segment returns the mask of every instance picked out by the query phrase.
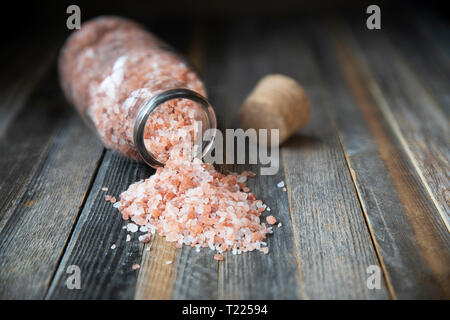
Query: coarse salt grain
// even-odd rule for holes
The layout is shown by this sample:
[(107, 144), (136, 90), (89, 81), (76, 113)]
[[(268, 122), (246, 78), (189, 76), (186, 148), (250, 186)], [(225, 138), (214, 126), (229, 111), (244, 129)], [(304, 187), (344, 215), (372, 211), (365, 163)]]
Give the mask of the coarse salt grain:
[(271, 215), (266, 218), (267, 223), (271, 225), (275, 224), (277, 220), (276, 219), (274, 216)]
[(138, 264), (134, 264), (132, 267), (133, 270), (139, 269), (140, 267), (140, 265)]
[(111, 247), (112, 251), (113, 250), (117, 247), (116, 246), (114, 243)]
[(284, 181), (280, 181), (277, 185), (278, 188), (281, 188), (285, 186), (285, 185)]
[(222, 255), (218, 254), (217, 253), (214, 257), (215, 260), (219, 261), (223, 261), (224, 259)]
[(135, 224), (133, 223), (129, 223), (127, 226), (127, 231), (129, 231), (133, 233), (137, 232), (139, 227)]
[(166, 265), (171, 264), (172, 264), (172, 261), (166, 261), (165, 263)]
[(104, 187), (100, 190), (104, 191), (108, 191), (108, 188), (106, 187)]
[(128, 234), (127, 233), (126, 240), (128, 243), (131, 239), (131, 236)]

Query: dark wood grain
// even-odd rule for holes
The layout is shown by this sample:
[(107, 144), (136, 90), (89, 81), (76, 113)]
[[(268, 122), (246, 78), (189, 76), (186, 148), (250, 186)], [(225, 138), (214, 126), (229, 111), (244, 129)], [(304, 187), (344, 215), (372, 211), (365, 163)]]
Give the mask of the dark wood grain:
[[(445, 226), (415, 171), (390, 125), (383, 116), (367, 85), (367, 79), (360, 74), (361, 67), (356, 65), (355, 53), (349, 45), (338, 24), (329, 23), (325, 29), (316, 28), (311, 35), (311, 41), (315, 46), (322, 73), (327, 75), (323, 80), (323, 85), (329, 100), (331, 109), (337, 121), (339, 133), (359, 196), (373, 236), (393, 296), (399, 298), (441, 298), (446, 296), (446, 280), (444, 265), (448, 263), (448, 235)], [(328, 53), (336, 51), (336, 59)], [(318, 37), (331, 32), (332, 36)], [(430, 246), (436, 249), (429, 250)], [(440, 265), (439, 270), (434, 269)]]
[[(7, 221), (39, 161), (45, 154), (51, 140), (54, 136), (56, 129), (65, 118), (67, 109), (58, 104), (62, 100), (52, 101), (55, 92), (56, 74), (55, 68), (51, 61), (55, 54), (54, 47), (44, 49), (35, 56), (34, 65), (28, 61), (19, 63), (18, 58), (30, 58), (30, 52), (28, 55), (20, 54), (16, 58), (12, 53), (3, 58), (9, 63), (4, 65), (0, 77), (0, 194), (1, 200), (0, 205), (0, 231)], [(34, 88), (40, 83), (37, 89)]]
[[(12, 213), (0, 233), (0, 280), (2, 284), (0, 294), (1, 298), (16, 299), (43, 298), (76, 219), (81, 205), (90, 184), (91, 177), (97, 166), (97, 162), (100, 157), (102, 148), (81, 122), (79, 118), (72, 113), (71, 117), (58, 125), (58, 129), (43, 157), (39, 161), (37, 166), (26, 188), (12, 209)], [(56, 103), (56, 107), (60, 108), (65, 105), (53, 95), (51, 104)]]
[(0, 138), (4, 133), (10, 124), (20, 112), (25, 105), (28, 98), (33, 91), (47, 73), (54, 62), (57, 51), (57, 45), (59, 37), (56, 35), (50, 36), (42, 36), (39, 43), (37, 40), (23, 41), (18, 41), (10, 43), (1, 50), (0, 57), (1, 63), (0, 67), (2, 71), (0, 75)]
[[(154, 170), (142, 164), (132, 161), (107, 150), (71, 238), (47, 295), (47, 299), (133, 299), (138, 270), (133, 270), (132, 265), (141, 263), (143, 245), (137, 240), (139, 232), (131, 234), (131, 241), (126, 241), (127, 231), (121, 228), (129, 222), (124, 221), (119, 211), (113, 207), (110, 202), (105, 201), (105, 194), (117, 196), (131, 184), (149, 176)], [(69, 265), (78, 265), (81, 270), (81, 290), (69, 290), (66, 285), (67, 276), (66, 272)], [(107, 187), (109, 191), (103, 191), (102, 187)], [(110, 249), (113, 244), (117, 245), (115, 249)]]
[[(424, 89), (423, 94), (428, 95), (430, 99), (433, 99), (438, 107), (443, 109), (448, 117), (450, 114), (450, 56), (446, 54), (442, 46), (443, 40), (439, 47), (430, 39), (424, 31), (422, 25), (416, 22), (413, 16), (400, 16), (393, 21), (387, 20), (385, 23), (386, 27), (382, 29), (383, 37), (387, 38), (390, 45), (395, 51), (402, 66), (410, 71)], [(427, 20), (435, 21), (439, 19), (434, 15)], [(450, 37), (450, 30), (447, 35), (447, 41)]]
[(379, 33), (369, 33), (355, 23), (351, 23), (353, 33), (357, 42), (352, 48), (360, 55), (364, 55), (363, 62), (370, 66), (371, 71), (366, 80), (369, 85), (371, 92), (394, 131), (397, 138), (408, 156), (425, 188), (429, 193), (439, 213), (449, 229), (450, 214), (450, 204), (448, 200), (448, 190), (450, 186), (450, 147), (450, 129), (448, 116), (435, 100), (429, 96), (412, 72), (406, 67), (385, 37)]
[[(285, 180), (284, 171), (281, 163), (276, 175), (260, 175), (260, 165), (229, 165), (223, 166), (223, 170), (239, 172), (249, 169), (258, 175), (254, 178), (248, 179), (247, 184), (251, 191), (269, 207), (271, 211), (266, 211), (260, 216), (263, 223), (268, 215), (274, 215), (282, 225), (281, 229), (274, 226), (274, 233), (266, 238), (270, 252), (266, 255), (260, 252), (251, 252), (240, 255), (224, 254), (224, 261), (219, 263), (218, 286), (218, 298), (223, 299), (302, 299), (301, 285), (287, 194), (277, 187), (277, 183)], [(211, 41), (208, 47), (210, 57), (214, 57), (207, 66), (217, 65), (215, 69), (208, 69), (213, 80), (209, 81), (211, 85), (210, 95), (216, 109), (220, 110), (220, 128), (240, 128), (237, 116), (240, 106), (259, 78), (270, 71), (270, 62), (261, 50), (262, 39), (259, 35), (261, 25), (251, 21), (237, 24), (229, 25), (227, 33), (218, 44), (213, 39), (217, 37), (217, 33), (209, 37)]]
[(407, 17), (410, 23), (416, 25), (420, 34), (428, 38), (436, 48), (443, 51), (447, 58), (450, 59), (450, 44), (448, 40), (450, 36), (450, 30), (448, 22), (448, 16), (445, 18), (445, 11), (440, 12), (423, 8), (421, 9), (411, 7), (406, 10)]
[(335, 120), (328, 110), (327, 105), (333, 101), (326, 100), (326, 94), (321, 87), (323, 74), (320, 69), (307, 32), (312, 21), (302, 23), (294, 22), (283, 25), (277, 25), (266, 31), (268, 35), (266, 44), (273, 70), (293, 77), (304, 87), (311, 101), (312, 114), (307, 126), (287, 141), (281, 150), (286, 176), (294, 230), (294, 236), (300, 268), (303, 290), (307, 298), (312, 299), (332, 298), (337, 299), (354, 298), (363, 299), (390, 298), (384, 279), (381, 279), (381, 287), (377, 290), (370, 290), (367, 286), (367, 268), (372, 265), (380, 266), (356, 193), (337, 132)]

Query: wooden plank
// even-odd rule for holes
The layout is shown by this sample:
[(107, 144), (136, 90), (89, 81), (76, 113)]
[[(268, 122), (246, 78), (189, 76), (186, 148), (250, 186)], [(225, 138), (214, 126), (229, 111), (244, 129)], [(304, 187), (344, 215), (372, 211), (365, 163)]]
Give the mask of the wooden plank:
[(281, 151), (284, 164), (294, 232), (294, 236), (300, 268), (303, 292), (308, 299), (356, 299), (386, 299), (390, 297), (384, 278), (380, 279), (380, 289), (370, 290), (367, 286), (367, 267), (372, 266), (380, 267), (376, 252), (372, 243), (336, 129), (336, 120), (328, 108), (334, 100), (328, 98), (322, 87), (323, 78), (330, 70), (321, 70), (307, 31), (314, 23), (306, 20), (301, 23), (290, 23), (274, 26), (269, 30), (262, 31), (265, 35), (267, 51), (273, 70), (293, 77), (303, 85), (310, 98), (312, 106), (312, 114), (308, 125), (288, 141)]
[[(2, 229), (12, 212), (25, 187), (37, 165), (48, 147), (57, 127), (65, 115), (66, 109), (60, 108), (55, 104), (51, 104), (49, 96), (39, 97), (43, 94), (48, 94), (53, 91), (51, 80), (55, 80), (55, 67), (50, 63), (56, 52), (55, 47), (42, 49), (43, 52), (35, 53), (34, 64), (17, 60), (31, 57), (20, 54), (16, 57), (6, 54), (5, 58), (8, 62), (2, 69), (0, 80), (0, 172), (0, 184), (0, 230)], [(44, 79), (51, 85), (41, 85), (39, 89), (34, 90), (37, 84)], [(9, 127), (13, 122), (14, 126)]]
[[(64, 248), (85, 196), (102, 149), (92, 135), (81, 122), (79, 118), (72, 113), (73, 116), (59, 123), (59, 128), (45, 155), (39, 163), (31, 179), (0, 234), (0, 281), (2, 285), (0, 289), (0, 297), (10, 299), (30, 299), (43, 298), (61, 254)], [(64, 106), (60, 96), (52, 94), (51, 105), (45, 105), (52, 110)]]
[[(44, 79), (43, 83), (25, 103), (25, 97), (17, 97), (25, 106), (22, 111), (18, 113), (14, 121), (9, 125), (0, 138), (0, 190), (0, 230), (2, 229), (15, 209), (17, 203), (21, 198), (28, 183), (36, 169), (46, 155), (58, 128), (67, 117), (67, 108), (62, 107), (61, 99), (53, 101), (53, 96), (58, 94), (59, 89), (55, 89), (56, 73), (54, 67)], [(5, 110), (8, 109), (9, 104), (5, 104)], [(13, 105), (19, 105), (12, 101)]]
[[(298, 299), (302, 298), (298, 268), (287, 194), (277, 187), (278, 182), (285, 180), (282, 163), (276, 175), (260, 175), (260, 166), (247, 164), (241, 165), (234, 165), (230, 164), (222, 166), (222, 170), (241, 172), (245, 170), (250, 170), (257, 173), (256, 177), (248, 180), (247, 185), (254, 194), (271, 208), (271, 212), (265, 211), (260, 218), (265, 222), (265, 217), (272, 214), (283, 224), (281, 228), (274, 227), (274, 235), (269, 235), (266, 241), (269, 247), (269, 254), (265, 255), (260, 252), (252, 252), (239, 255), (225, 254), (223, 262), (219, 263), (218, 277), (218, 298), (223, 299)], [(270, 71), (270, 63), (260, 51), (261, 40), (258, 36), (260, 24), (253, 21), (227, 24), (227, 34), (218, 36), (218, 32), (211, 32), (209, 36), (210, 41), (207, 49), (211, 57), (208, 67), (209, 75), (212, 79), (210, 92), (212, 100), (216, 109), (220, 110), (220, 129), (240, 127), (237, 115), (242, 102), (261, 76)], [(223, 39), (219, 44), (213, 39), (217, 37)]]
[[(448, 191), (450, 187), (450, 179), (449, 175), (450, 169), (450, 129), (448, 115), (424, 89), (410, 69), (405, 67), (404, 63), (383, 34), (375, 32), (371, 33), (359, 27), (354, 23), (352, 29), (356, 42), (352, 48), (359, 54), (364, 63), (371, 66), (371, 74), (366, 77), (372, 94), (381, 108), (384, 115), (388, 120), (407, 155), (415, 168), (424, 186), (445, 223), (450, 231), (450, 204), (448, 200)], [(385, 61), (389, 61), (388, 68)]]
[[(330, 24), (325, 28), (316, 28), (311, 34), (310, 38), (315, 48), (320, 67), (320, 74), (326, 74), (323, 79), (324, 92), (327, 92), (330, 107), (336, 118), (340, 139), (344, 147), (351, 172), (384, 270), (387, 275), (389, 287), (392, 295), (400, 299), (439, 298), (445, 297), (449, 279), (445, 266), (449, 264), (448, 247), (449, 238), (444, 224), (435, 208), (415, 171), (390, 125), (385, 119), (367, 85), (368, 79), (361, 74), (361, 66), (353, 50), (339, 25)], [(328, 53), (336, 51), (336, 57)], [(331, 32), (331, 36), (326, 35)]]
[(445, 12), (441, 12), (424, 8), (419, 9), (414, 7), (410, 7), (406, 9), (406, 14), (411, 22), (418, 27), (420, 34), (426, 37), (433, 43), (435, 47), (443, 51), (447, 58), (450, 59), (450, 44), (448, 40), (450, 36), (450, 30), (448, 21), (448, 17), (445, 17)]
[[(119, 211), (113, 207), (110, 202), (105, 201), (105, 195), (108, 194), (117, 196), (131, 184), (149, 176), (154, 170), (141, 163), (127, 159), (111, 151), (107, 151), (105, 155), (66, 250), (45, 299), (133, 299), (134, 290), (138, 271), (132, 269), (133, 264), (141, 264), (142, 244), (137, 240), (138, 235), (130, 233), (131, 241), (126, 241), (127, 232), (121, 228), (128, 223), (123, 220)], [(71, 265), (77, 265), (81, 270), (81, 288), (77, 290), (69, 290), (66, 285), (67, 275), (66, 270)], [(102, 187), (107, 187), (109, 191), (102, 191)], [(117, 245), (115, 249), (111, 249), (113, 244)]]
[(35, 88), (47, 73), (55, 59), (57, 50), (57, 41), (50, 42), (49, 37), (41, 37), (39, 45), (34, 41), (19, 39), (2, 50), (1, 62), (0, 87), (0, 138), (4, 133), (8, 126), (19, 113), (25, 105), (27, 100)]
[[(401, 16), (392, 21), (385, 19), (384, 23), (386, 27), (381, 30), (384, 37), (388, 38), (388, 42), (395, 51), (399, 61), (403, 68), (409, 69), (424, 90), (424, 94), (428, 95), (430, 99), (434, 99), (437, 106), (443, 109), (448, 117), (450, 114), (450, 56), (446, 55), (442, 47), (437, 47), (434, 42), (427, 37), (421, 26), (409, 16), (409, 18)], [(427, 24), (432, 24), (432, 21), (427, 21)], [(450, 37), (449, 31), (447, 39)]]

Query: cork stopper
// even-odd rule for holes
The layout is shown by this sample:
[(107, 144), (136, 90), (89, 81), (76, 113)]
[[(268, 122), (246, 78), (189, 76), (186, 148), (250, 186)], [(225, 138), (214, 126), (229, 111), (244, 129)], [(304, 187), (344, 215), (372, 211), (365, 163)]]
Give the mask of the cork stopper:
[(294, 133), (307, 123), (311, 110), (309, 99), (301, 86), (293, 79), (284, 75), (278, 74), (272, 74), (264, 77), (260, 80), (244, 102), (239, 112), (239, 116), (241, 127), (246, 130), (250, 128), (259, 129), (275, 129), (279, 129), (279, 142), (280, 144), (290, 137)]

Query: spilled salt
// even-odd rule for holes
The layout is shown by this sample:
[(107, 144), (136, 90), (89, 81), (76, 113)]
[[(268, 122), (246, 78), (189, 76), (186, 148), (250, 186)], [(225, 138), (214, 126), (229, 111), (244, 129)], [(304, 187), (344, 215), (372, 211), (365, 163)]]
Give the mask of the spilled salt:
[(274, 216), (271, 215), (266, 218), (267, 223), (271, 225), (275, 224), (277, 220), (276, 219)]
[(224, 259), (222, 255), (218, 254), (217, 253), (214, 257), (215, 260), (219, 261), (223, 261)]
[(133, 223), (129, 223), (127, 226), (127, 231), (134, 233), (137, 232), (139, 227), (135, 224)]
[(261, 242), (273, 229), (260, 220), (260, 216), (267, 206), (253, 194), (245, 184), (248, 178), (256, 176), (253, 172), (245, 171), (240, 174), (234, 173), (224, 174), (217, 172), (212, 164), (203, 163), (200, 159), (192, 158), (194, 130), (194, 112), (188, 112), (192, 104), (185, 100), (179, 99), (167, 104), (163, 104), (151, 114), (145, 130), (152, 134), (145, 137), (147, 147), (158, 154), (164, 153), (165, 166), (158, 168), (155, 174), (144, 180), (134, 183), (125, 191), (120, 194), (120, 201), (113, 205), (122, 213), (123, 219), (133, 221), (126, 226), (128, 232), (147, 232), (148, 237), (139, 237), (140, 242), (148, 242), (151, 235), (157, 233), (167, 241), (174, 242), (177, 248), (187, 245), (197, 248), (208, 248), (219, 253), (233, 250), (238, 254), (244, 252), (258, 250), (265, 253), (267, 249), (262, 247)]

